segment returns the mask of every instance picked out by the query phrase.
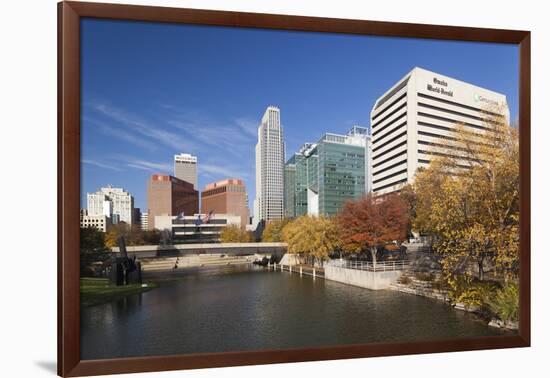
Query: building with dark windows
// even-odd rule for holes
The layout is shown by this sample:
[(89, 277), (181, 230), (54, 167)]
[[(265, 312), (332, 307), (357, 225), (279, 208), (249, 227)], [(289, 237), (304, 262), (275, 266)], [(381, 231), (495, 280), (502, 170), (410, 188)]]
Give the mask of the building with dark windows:
[(155, 221), (155, 216), (168, 216), (183, 214), (194, 214), (199, 212), (199, 197), (198, 192), (193, 188), (193, 184), (169, 175), (157, 174), (153, 174), (148, 182), (147, 192), (148, 204), (148, 227), (150, 231), (156, 228)]
[(164, 215), (156, 216), (154, 220), (156, 228), (166, 233), (169, 237), (172, 244), (195, 244), (220, 243), (221, 234), (225, 227), (230, 225), (237, 226), (241, 226), (241, 217), (237, 215), (207, 213), (209, 214), (202, 214), (171, 216)]
[(433, 158), (446, 152), (456, 130), (458, 124), (464, 125), (467, 130), (476, 133), (484, 130), (484, 116), (492, 108), (499, 107), (504, 114), (499, 114), (509, 122), (509, 111), (505, 95), (498, 93), (416, 67), (379, 98), (375, 103), (371, 113), (372, 147), (372, 186), (374, 194), (384, 194), (399, 190), (402, 186), (413, 182), (416, 171), (421, 167), (427, 167)]
[(249, 216), (247, 194), (245, 184), (243, 180), (232, 178), (227, 179), (207, 184), (201, 194), (201, 204), (202, 212), (206, 214), (212, 213), (217, 214), (227, 214), (240, 217), (241, 221), (241, 227), (244, 228), (248, 223)]
[(290, 157), (285, 165), (285, 216), (290, 217), (297, 217), (305, 214), (314, 215), (335, 215), (340, 211), (347, 200), (355, 199), (370, 191), (369, 169), (370, 165), (370, 136), (367, 128), (354, 126), (344, 135), (327, 133), (316, 143), (305, 143), (297, 153)]

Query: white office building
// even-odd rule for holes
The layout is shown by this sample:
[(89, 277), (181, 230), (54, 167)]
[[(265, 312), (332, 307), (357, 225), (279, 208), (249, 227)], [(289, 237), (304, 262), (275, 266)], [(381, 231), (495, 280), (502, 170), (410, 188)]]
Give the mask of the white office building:
[(134, 221), (133, 217), (134, 213), (134, 200), (133, 196), (122, 188), (114, 188), (109, 186), (101, 188), (98, 192), (92, 193), (87, 193), (87, 211), (89, 216), (97, 216), (101, 215), (111, 218), (113, 225), (121, 221), (131, 225)]
[(491, 108), (496, 106), (504, 109), (504, 117), (509, 121), (509, 112), (505, 95), (498, 93), (416, 67), (379, 98), (375, 103), (371, 113), (372, 147), (372, 185), (374, 194), (384, 194), (399, 190), (402, 186), (413, 182), (415, 173), (419, 167), (426, 167), (435, 156), (443, 154), (453, 137), (459, 122), (472, 132), (482, 132), (485, 128), (484, 117)]
[(142, 213), (141, 214), (140, 222), (141, 226), (141, 229), (145, 231), (149, 230), (148, 213), (146, 212)]
[(198, 191), (198, 176), (197, 165), (198, 161), (196, 156), (188, 154), (183, 153), (178, 155), (174, 155), (174, 176), (179, 179), (183, 180), (192, 184), (194, 189)]
[(283, 131), (280, 121), (280, 109), (274, 106), (269, 106), (265, 111), (258, 129), (258, 141), (256, 145), (256, 196), (254, 202), (254, 221), (253, 223), (256, 227), (261, 220), (269, 221), (283, 218), (284, 214), (283, 194), (284, 188), (284, 167), (285, 149)]
[(112, 224), (111, 222), (111, 218), (104, 215), (91, 215), (80, 213), (80, 228), (95, 228), (100, 231), (105, 232), (109, 231)]

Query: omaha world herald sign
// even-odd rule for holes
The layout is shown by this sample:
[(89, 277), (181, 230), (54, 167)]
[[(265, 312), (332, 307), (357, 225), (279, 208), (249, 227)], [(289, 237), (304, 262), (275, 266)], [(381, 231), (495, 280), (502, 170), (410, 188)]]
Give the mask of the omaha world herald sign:
[(445, 80), (439, 79), (436, 77), (434, 77), (433, 80), (434, 85), (430, 83), (427, 84), (427, 90), (433, 92), (451, 97), (453, 97), (453, 91), (447, 89), (448, 85), (448, 84)]
[(498, 101), (484, 97), (484, 96), (478, 94), (474, 94), (474, 98), (475, 102), (482, 102), (493, 105), (497, 106), (499, 105)]

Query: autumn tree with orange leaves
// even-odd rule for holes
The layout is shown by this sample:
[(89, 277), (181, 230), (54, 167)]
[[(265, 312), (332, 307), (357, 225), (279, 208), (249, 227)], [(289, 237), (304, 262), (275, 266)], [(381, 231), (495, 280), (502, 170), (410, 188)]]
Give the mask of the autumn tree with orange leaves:
[(401, 242), (406, 239), (409, 222), (408, 206), (406, 201), (397, 194), (377, 197), (370, 194), (359, 199), (347, 202), (338, 217), (339, 233), (343, 249), (347, 252), (353, 252), (357, 253), (367, 251), (371, 254), (373, 263), (376, 263), (376, 255), (377, 249), (393, 242)]

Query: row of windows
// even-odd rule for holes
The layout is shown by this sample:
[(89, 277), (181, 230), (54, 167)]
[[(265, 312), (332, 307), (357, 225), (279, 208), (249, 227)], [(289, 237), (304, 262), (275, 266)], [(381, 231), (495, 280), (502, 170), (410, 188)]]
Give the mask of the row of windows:
[[(407, 113), (405, 112), (390, 122), (385, 125), (374, 132), (373, 133), (373, 137), (374, 137), (379, 134), (386, 129), (393, 125), (394, 125), (399, 122), (402, 121), (399, 125), (395, 127), (397, 129), (403, 127), (407, 123), (406, 119)], [(373, 142), (376, 143), (376, 141)]]
[(372, 125), (372, 129), (373, 131), (375, 127), (379, 125), (392, 116), (397, 113), (401, 110), (405, 108), (406, 108), (407, 104), (405, 101), (404, 103), (389, 113), (381, 119)]
[(423, 103), (421, 102), (417, 102), (418, 106), (447, 113), (464, 117), (473, 119), (479, 121), (484, 121), (484, 119), (480, 117), (461, 112), (428, 104)]
[(407, 169), (405, 169), (388, 175), (375, 180), (373, 180), (373, 184), (375, 184), (384, 181), (388, 179), (402, 174), (407, 173)]
[(488, 114), (499, 117), (505, 117), (501, 114), (495, 113), (487, 110), (474, 107), (459, 103), (449, 100), (436, 97), (421, 93), (416, 93), (420, 97), (425, 98), (443, 103), (447, 104), (452, 105), (466, 109), (476, 111), (481, 113)]
[(443, 144), (432, 142), (421, 140), (419, 140), (418, 143), (419, 144), (425, 145), (433, 147), (437, 147), (441, 148), (467, 152), (469, 151), (469, 149), (456, 146), (447, 144)]
[(404, 136), (407, 134), (407, 130), (404, 131), (385, 142), (381, 144), (376, 146), (372, 151), (375, 152), (395, 141)]
[(375, 168), (391, 160), (400, 157), (398, 156), (406, 155), (408, 151), (404, 150), (402, 151), (397, 153), (383, 160), (378, 162), (371, 167)]
[[(430, 164), (431, 162), (431, 160), (423, 159), (418, 159), (418, 163), (426, 164)], [(466, 169), (470, 169), (470, 167), (465, 165), (456, 164), (458, 167)]]
[[(407, 125), (407, 121), (403, 122), (399, 125), (393, 128), (383, 135), (376, 139), (376, 140), (374, 143), (377, 145), (384, 139), (391, 135), (402, 128)], [(396, 122), (392, 122), (392, 124), (394, 123)]]
[[(418, 122), (418, 125), (446, 131), (456, 133), (457, 131), (455, 128), (451, 128), (433, 124), (424, 122)], [(456, 141), (457, 139), (453, 137), (440, 135), (422, 131), (417, 132), (422, 135), (441, 138), (444, 139)], [(480, 141), (471, 140), (468, 142), (481, 146), (491, 146), (490, 144), (479, 142)], [(470, 132), (468, 133), (477, 138), (482, 138), (485, 137), (481, 134)]]
[(430, 118), (448, 122), (455, 124), (459, 123), (469, 127), (475, 128), (481, 130), (490, 131), (492, 130), (486, 127), (466, 122), (460, 122), (460, 121), (444, 117), (426, 113), (422, 112), (418, 112), (418, 115)]
[(394, 105), (407, 96), (407, 94), (406, 92), (404, 93), (391, 103), (383, 110), (379, 112), (375, 115), (372, 117), (372, 121), (373, 121), (377, 118), (383, 114)]
[(457, 139), (453, 137), (437, 134), (432, 133), (423, 131), (418, 131), (418, 134), (424, 136), (444, 139), (452, 141), (456, 141)]
[(433, 151), (422, 150), (418, 149), (417, 152), (422, 154), (429, 155), (445, 157), (456, 159), (471, 161), (476, 161), (476, 159), (455, 155), (453, 155), (445, 153)]
[(403, 146), (407, 144), (407, 142), (406, 140), (402, 142), (395, 146), (391, 149), (389, 149), (373, 157), (373, 160), (376, 160), (385, 155), (393, 151), (398, 148)]
[(245, 192), (245, 188), (244, 187), (229, 185), (231, 186), (225, 186), (208, 190), (202, 192), (202, 197), (206, 197), (211, 196), (217, 194), (228, 192)]
[(376, 192), (387, 188), (390, 187), (400, 184), (406, 183), (407, 181), (407, 179), (406, 178), (378, 187), (374, 189), (373, 188), (373, 192)]
[(379, 174), (389, 170), (403, 164), (407, 162), (407, 158), (396, 163), (382, 169), (378, 171), (374, 172), (373, 171), (373, 176), (379, 175)]
[(406, 86), (409, 80), (410, 76), (409, 75), (402, 83), (397, 86), (386, 95), (376, 104), (375, 109), (379, 108), (382, 105), (403, 88)]

